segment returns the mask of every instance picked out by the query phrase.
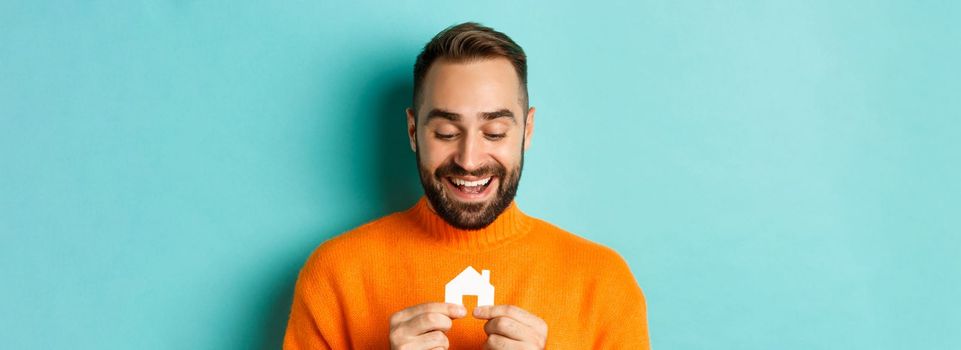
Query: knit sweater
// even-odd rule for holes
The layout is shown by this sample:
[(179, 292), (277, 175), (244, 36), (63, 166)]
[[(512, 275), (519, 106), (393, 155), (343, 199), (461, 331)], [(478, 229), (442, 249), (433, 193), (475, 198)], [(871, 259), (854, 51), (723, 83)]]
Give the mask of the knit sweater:
[[(450, 225), (434, 212), (423, 195), (411, 208), (366, 223), (319, 245), (310, 255), (298, 276), (284, 342), (284, 349), (389, 349), (389, 318), (395, 312), (420, 303), (445, 301), (445, 285), (470, 267), (483, 273), (494, 290), (493, 303), (515, 305), (543, 319), (548, 326), (546, 349), (650, 349), (645, 297), (624, 259), (612, 249), (585, 239), (522, 212), (514, 202), (487, 227), (477, 230), (460, 230)], [(478, 298), (466, 296), (463, 300), (469, 315), (455, 320), (447, 334), (451, 349), (481, 349), (486, 339), (483, 320), (471, 316)]]

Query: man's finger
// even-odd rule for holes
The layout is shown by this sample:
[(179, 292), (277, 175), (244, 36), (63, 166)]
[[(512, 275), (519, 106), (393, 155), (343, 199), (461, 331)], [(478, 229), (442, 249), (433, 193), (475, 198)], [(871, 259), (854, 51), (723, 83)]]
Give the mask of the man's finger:
[(420, 335), (434, 331), (438, 331), (447, 332), (452, 326), (452, 322), (451, 318), (443, 314), (431, 312), (418, 315), (411, 319), (400, 325), (400, 328), (404, 328), (404, 333), (410, 335)]
[(475, 318), (484, 319), (491, 319), (497, 317), (510, 317), (538, 331), (546, 331), (547, 327), (546, 323), (543, 320), (527, 311), (513, 305), (495, 305), (491, 306), (480, 306), (476, 308), (473, 313)]
[(510, 317), (504, 316), (493, 318), (487, 321), (484, 326), (485, 333), (489, 335), (500, 335), (510, 339), (531, 344), (539, 344), (543, 342), (538, 332), (531, 327), (524, 324)]
[(426, 349), (448, 349), (450, 345), (447, 336), (443, 332), (439, 331), (434, 331), (418, 336), (416, 339), (416, 343), (419, 345), (415, 348)]
[(390, 321), (391, 326), (395, 326), (399, 324), (407, 321), (422, 314), (431, 312), (445, 315), (450, 318), (454, 319), (464, 317), (466, 314), (466, 309), (461, 305), (449, 303), (431, 302), (412, 306), (403, 310), (399, 311), (391, 316)]
[(486, 349), (498, 350), (501, 349), (533, 349), (534, 346), (528, 343), (524, 343), (495, 334), (488, 337), (484, 347)]

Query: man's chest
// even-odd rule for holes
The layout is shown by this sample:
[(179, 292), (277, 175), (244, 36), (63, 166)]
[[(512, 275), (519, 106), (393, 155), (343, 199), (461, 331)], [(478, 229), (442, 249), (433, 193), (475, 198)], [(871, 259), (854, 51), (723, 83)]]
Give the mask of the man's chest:
[[(388, 320), (393, 313), (414, 305), (430, 302), (458, 301), (467, 307), (470, 313), (478, 303), (487, 303), (488, 293), (492, 304), (517, 306), (543, 319), (548, 325), (548, 342), (555, 348), (583, 348), (592, 346), (584, 343), (594, 338), (591, 322), (595, 309), (590, 296), (596, 292), (583, 277), (573, 276), (558, 277), (558, 262), (542, 261), (504, 260), (462, 257), (456, 259), (439, 259), (433, 264), (414, 266), (398, 258), (380, 266), (364, 266), (350, 276), (342, 276), (338, 284), (342, 290), (338, 293), (346, 321), (358, 327), (347, 324), (346, 329), (369, 329), (362, 334), (351, 334), (352, 343), (360, 349), (368, 345), (375, 348), (387, 346)], [(461, 319), (455, 319), (448, 335), (453, 348), (480, 348), (488, 336), (484, 331), (484, 322), (469, 315)]]

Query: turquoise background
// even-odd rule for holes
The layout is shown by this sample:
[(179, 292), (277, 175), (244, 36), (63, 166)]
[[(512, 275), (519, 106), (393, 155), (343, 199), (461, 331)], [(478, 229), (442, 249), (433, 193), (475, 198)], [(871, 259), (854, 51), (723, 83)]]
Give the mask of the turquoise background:
[(634, 2), (580, 4), (576, 2), (454, 2), (2, 1), (0, 9), (0, 345), (4, 349), (279, 349), (297, 272), (310, 252), (324, 240), (376, 217), (408, 207), (422, 194), (406, 139), (403, 109), (410, 98), (412, 63), (423, 44), (442, 27), (472, 19), (510, 34), (529, 53), (531, 103), (538, 108), (536, 128), (517, 200), (524, 211), (621, 252), (647, 296), (652, 344), (659, 349), (961, 349), (961, 184), (961, 72), (961, 3), (956, 1)]

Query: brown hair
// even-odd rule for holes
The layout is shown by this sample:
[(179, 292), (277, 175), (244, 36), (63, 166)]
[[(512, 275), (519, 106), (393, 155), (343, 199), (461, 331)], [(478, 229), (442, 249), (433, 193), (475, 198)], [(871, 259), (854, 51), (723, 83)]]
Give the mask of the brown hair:
[(526, 112), (528, 102), (527, 83), (527, 71), (526, 56), (522, 48), (506, 35), (493, 29), (474, 22), (466, 22), (446, 28), (432, 38), (417, 57), (414, 67), (414, 80), (413, 103), (412, 107), (416, 110), (421, 100), (421, 92), (423, 81), (432, 63), (439, 58), (458, 62), (501, 57), (508, 59), (512, 64), (519, 78), (522, 93), (521, 100)]

